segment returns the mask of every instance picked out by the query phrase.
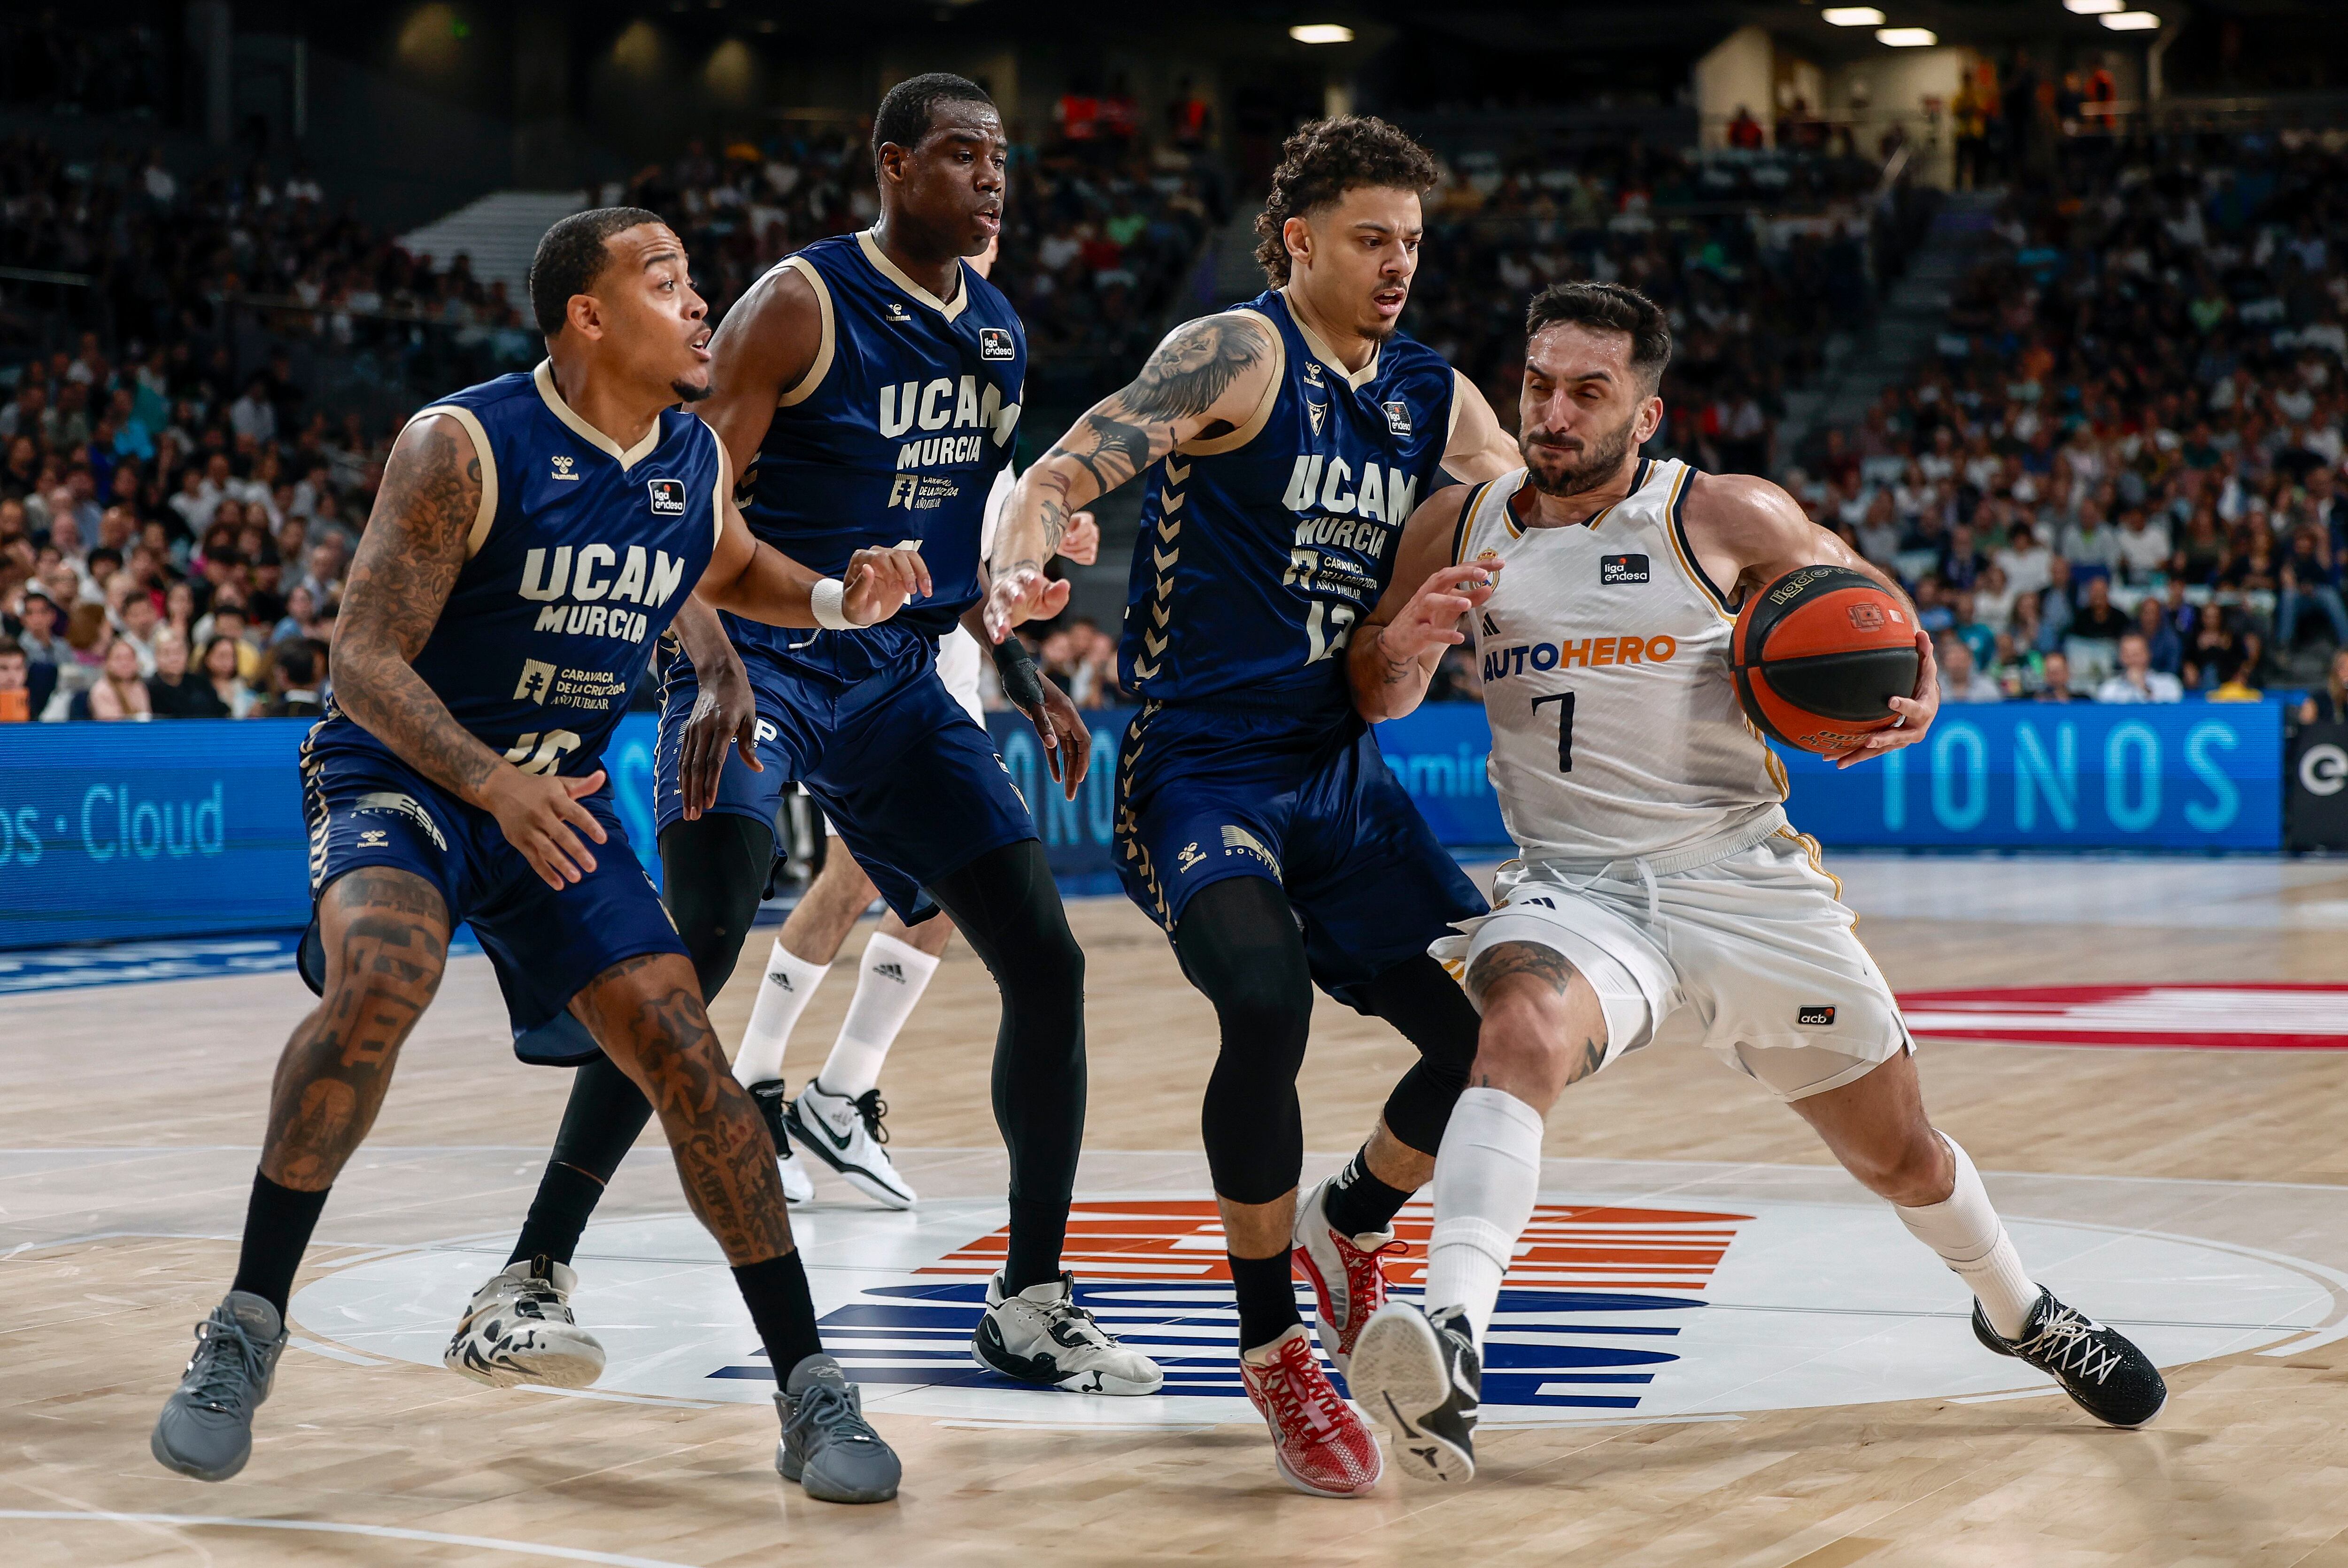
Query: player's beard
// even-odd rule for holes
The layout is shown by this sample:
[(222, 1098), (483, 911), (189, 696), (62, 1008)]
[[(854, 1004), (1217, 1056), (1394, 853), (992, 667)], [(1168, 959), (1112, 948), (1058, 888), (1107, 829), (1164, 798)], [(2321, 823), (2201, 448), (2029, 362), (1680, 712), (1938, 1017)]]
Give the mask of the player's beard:
[(1527, 463), (1529, 480), (1540, 493), (1560, 497), (1584, 492), (1607, 483), (1620, 472), (1632, 444), (1632, 429), (1637, 418), (1635, 411), (1612, 430), (1583, 449), (1583, 460), (1551, 477), (1534, 460), (1535, 449), (1546, 444), (1535, 441), (1529, 434), (1519, 438), (1519, 449)]

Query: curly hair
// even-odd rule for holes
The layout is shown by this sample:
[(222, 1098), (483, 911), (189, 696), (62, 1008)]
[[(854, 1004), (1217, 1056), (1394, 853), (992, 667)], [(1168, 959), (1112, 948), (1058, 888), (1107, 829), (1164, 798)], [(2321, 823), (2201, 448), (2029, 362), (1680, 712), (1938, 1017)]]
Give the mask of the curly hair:
[(1265, 210), (1255, 219), (1256, 255), (1272, 286), (1283, 286), (1291, 277), (1291, 263), (1282, 232), (1287, 219), (1306, 216), (1340, 200), (1349, 190), (1381, 187), (1423, 192), (1437, 184), (1440, 172), (1433, 157), (1406, 133), (1387, 121), (1372, 117), (1341, 116), (1305, 124), (1283, 143), (1282, 160), (1273, 173)]

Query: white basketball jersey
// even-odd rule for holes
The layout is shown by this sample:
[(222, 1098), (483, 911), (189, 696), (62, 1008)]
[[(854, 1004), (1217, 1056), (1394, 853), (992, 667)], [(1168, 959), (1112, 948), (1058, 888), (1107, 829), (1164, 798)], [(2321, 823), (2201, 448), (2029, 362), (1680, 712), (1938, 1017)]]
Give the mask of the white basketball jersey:
[(1478, 488), (1468, 500), (1455, 541), (1454, 561), (1505, 560), (1492, 599), (1474, 618), (1484, 695), (1493, 738), (1488, 769), (1509, 833), (1526, 857), (1591, 863), (1676, 856), (1783, 820), (1784, 769), (1743, 714), (1731, 676), (1732, 613), (1694, 562), (1678, 516), (1694, 471), (1680, 461), (1641, 459), (1630, 495), (1581, 526), (1527, 528), (1510, 503), (1527, 480), (1524, 469)]

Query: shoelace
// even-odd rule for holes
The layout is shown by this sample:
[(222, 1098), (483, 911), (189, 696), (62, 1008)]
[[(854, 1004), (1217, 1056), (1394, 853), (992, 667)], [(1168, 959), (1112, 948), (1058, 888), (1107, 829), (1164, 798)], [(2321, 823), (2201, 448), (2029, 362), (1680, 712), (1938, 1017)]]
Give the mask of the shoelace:
[(1384, 1255), (1405, 1253), (1406, 1246), (1397, 1237), (1372, 1249), (1360, 1249), (1348, 1238), (1343, 1238), (1347, 1251), (1348, 1302), (1348, 1327), (1357, 1329), (1385, 1298), (1385, 1282), (1379, 1261)]
[[(1275, 1362), (1261, 1369), (1264, 1375), (1263, 1388), (1283, 1433), (1313, 1437), (1324, 1436), (1341, 1428), (1346, 1411), (1333, 1387), (1307, 1359), (1299, 1364), (1299, 1356), (1310, 1357), (1310, 1348), (1300, 1340), (1284, 1348)], [(1309, 1395), (1300, 1384), (1313, 1389)]]
[(877, 1088), (867, 1091), (852, 1102), (873, 1141), (885, 1144), (889, 1141), (889, 1134), (881, 1124), (888, 1109)]
[(198, 1347), (187, 1368), (187, 1390), (193, 1402), (221, 1413), (234, 1415), (241, 1411), (260, 1375), (262, 1356), (249, 1334), (239, 1322), (209, 1319), (197, 1329)]
[(1073, 1342), (1058, 1334), (1059, 1326), (1067, 1325), (1071, 1333), (1087, 1344), (1107, 1344), (1111, 1338), (1098, 1325), (1089, 1310), (1076, 1304), (1072, 1294), (1067, 1297), (1046, 1304), (1044, 1307), (1047, 1330), (1056, 1340), (1066, 1345)]
[(813, 1382), (797, 1399), (792, 1424), (816, 1429), (834, 1441), (880, 1441), (879, 1437), (861, 1415), (855, 1398), (847, 1388), (821, 1380)]
[(568, 1322), (569, 1313), (558, 1292), (551, 1282), (534, 1277), (525, 1280), (518, 1286), (512, 1303), (512, 1310), (518, 1315), (545, 1321), (558, 1316)]
[(2019, 1354), (2034, 1360), (2042, 1358), (2057, 1368), (2075, 1376), (2090, 1377), (2100, 1385), (2119, 1364), (2122, 1357), (2116, 1352), (2104, 1351), (2097, 1365), (2096, 1354), (2103, 1348), (2096, 1341), (2096, 1328), (2072, 1307), (2060, 1306), (2033, 1336), (2014, 1346)]

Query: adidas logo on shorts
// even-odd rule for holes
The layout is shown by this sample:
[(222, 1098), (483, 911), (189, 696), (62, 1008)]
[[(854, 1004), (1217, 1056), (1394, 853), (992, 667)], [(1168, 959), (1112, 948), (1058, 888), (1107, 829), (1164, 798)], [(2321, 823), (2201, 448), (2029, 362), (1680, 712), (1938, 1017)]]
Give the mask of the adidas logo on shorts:
[(1831, 1026), (1835, 1020), (1837, 1009), (1831, 1006), (1807, 1006), (1798, 1009), (1797, 1021), (1798, 1026)]

